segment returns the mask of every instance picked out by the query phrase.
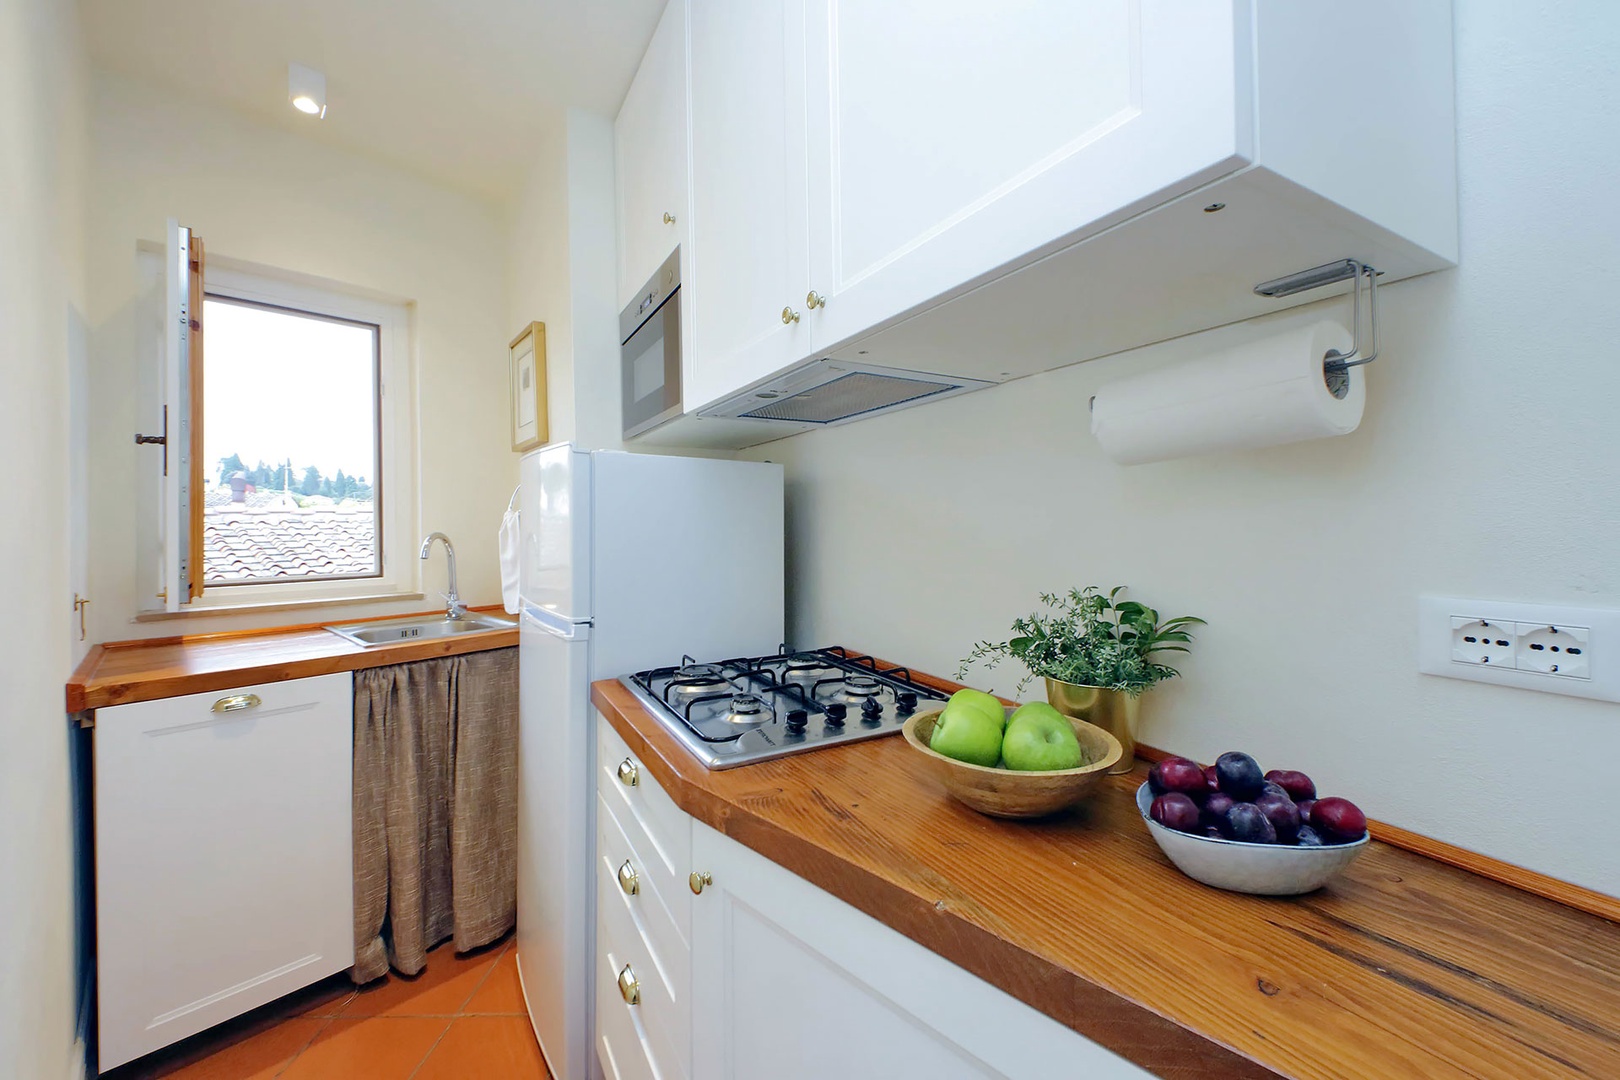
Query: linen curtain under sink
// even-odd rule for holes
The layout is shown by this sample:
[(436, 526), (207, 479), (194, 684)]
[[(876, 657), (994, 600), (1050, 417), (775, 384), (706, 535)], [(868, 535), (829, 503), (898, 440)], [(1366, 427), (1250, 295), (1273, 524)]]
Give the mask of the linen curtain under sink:
[(355, 963), (349, 974), (355, 983), (370, 982), (393, 968), (411, 976), (425, 968), (427, 949), (452, 936), (457, 952), (476, 948), (501, 937), (515, 922), (517, 802), (518, 649), (504, 649), (359, 671), (355, 674), (354, 747)]

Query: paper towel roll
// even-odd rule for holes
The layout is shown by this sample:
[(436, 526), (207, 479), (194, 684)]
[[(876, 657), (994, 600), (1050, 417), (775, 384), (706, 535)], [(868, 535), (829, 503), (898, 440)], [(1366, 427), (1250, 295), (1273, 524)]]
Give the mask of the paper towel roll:
[(1092, 402), (1091, 430), (1110, 458), (1121, 464), (1139, 464), (1233, 449), (1249, 449), (1346, 434), (1358, 428), (1365, 404), (1364, 381), (1358, 368), (1348, 369), (1349, 386), (1344, 398), (1335, 398), (1323, 378), (1324, 357), (1330, 349), (1347, 355), (1352, 345), (1350, 333), (1339, 324), (1325, 320), (1184, 364), (1139, 375), (1102, 386)]

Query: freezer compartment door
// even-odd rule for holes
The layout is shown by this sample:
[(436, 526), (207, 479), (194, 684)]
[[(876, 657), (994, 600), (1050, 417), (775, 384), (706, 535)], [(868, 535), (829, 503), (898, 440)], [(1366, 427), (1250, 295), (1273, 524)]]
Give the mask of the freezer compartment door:
[(566, 443), (542, 448), (523, 458), (521, 465), (521, 521), (523, 549), (520, 586), (521, 602), (567, 620), (582, 621), (591, 618), (590, 571), (590, 521), (591, 455)]
[(526, 1006), (549, 1068), (555, 1080), (585, 1080), (590, 1020), (587, 959), (593, 933), (590, 842), (595, 827), (590, 782), (594, 766), (588, 698), (590, 627), (555, 620), (526, 607), (520, 628), (520, 695), (517, 955)]

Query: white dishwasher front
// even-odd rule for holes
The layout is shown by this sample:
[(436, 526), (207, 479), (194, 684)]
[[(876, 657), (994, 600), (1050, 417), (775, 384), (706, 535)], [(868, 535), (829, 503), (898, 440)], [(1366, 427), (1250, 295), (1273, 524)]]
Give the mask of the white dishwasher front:
[(94, 722), (94, 779), (99, 1065), (105, 1071), (351, 966), (353, 959), (352, 764), (353, 676), (341, 673), (97, 709)]

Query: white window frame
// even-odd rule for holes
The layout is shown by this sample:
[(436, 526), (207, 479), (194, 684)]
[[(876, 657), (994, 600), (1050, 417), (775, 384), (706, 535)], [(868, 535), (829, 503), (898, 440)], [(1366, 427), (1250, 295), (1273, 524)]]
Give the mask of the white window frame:
[[(205, 295), (244, 301), (378, 326), (379, 359), (379, 476), (372, 479), (380, 504), (382, 575), (373, 577), (207, 585), (201, 597), (184, 606), (182, 611), (209, 612), (277, 605), (404, 597), (420, 593), (420, 561), (416, 556), (415, 539), (419, 534), (416, 412), (414, 398), (416, 375), (412, 342), (413, 304), (294, 273), (282, 273), (210, 254), (204, 281)], [(207, 326), (203, 328), (205, 358), (207, 351)]]

